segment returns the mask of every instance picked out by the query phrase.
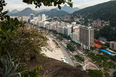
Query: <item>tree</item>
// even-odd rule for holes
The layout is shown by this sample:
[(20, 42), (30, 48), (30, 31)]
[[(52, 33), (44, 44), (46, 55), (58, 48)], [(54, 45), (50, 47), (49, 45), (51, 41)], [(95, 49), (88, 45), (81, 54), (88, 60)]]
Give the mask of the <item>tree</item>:
[(101, 49), (106, 49), (108, 47), (106, 46), (101, 46)]
[(67, 3), (70, 7), (73, 7), (73, 2), (71, 2), (71, 0), (66, 1), (68, 0), (23, 0), (23, 2), (29, 4), (33, 4), (34, 3), (36, 8), (42, 6), (42, 4), (45, 6), (57, 6), (58, 4), (58, 8), (61, 9), (61, 6), (60, 6), (63, 2), (63, 4)]
[(112, 61), (107, 62), (109, 63), (110, 67), (114, 66), (116, 64)]
[(110, 76), (108, 72), (107, 71), (104, 75), (107, 77), (109, 77)]
[(75, 49), (71, 44), (67, 44), (67, 48), (71, 51), (74, 51)]
[(104, 44), (108, 47), (109, 47), (109, 43), (107, 42)]
[(108, 71), (110, 69), (108, 68), (104, 68), (105, 71)]
[(91, 50), (95, 50), (96, 48), (96, 46), (94, 47), (91, 46), (90, 48)]
[(116, 71), (113, 72), (114, 77), (116, 77)]
[(102, 77), (103, 76), (103, 72), (99, 70), (86, 70), (88, 71), (88, 75), (90, 75), (92, 77)]
[(80, 55), (75, 55), (75, 59), (76, 58), (81, 61), (84, 62), (85, 59), (84, 58), (79, 56)]
[(107, 62), (103, 62), (103, 66), (105, 67), (109, 67), (110, 66)]

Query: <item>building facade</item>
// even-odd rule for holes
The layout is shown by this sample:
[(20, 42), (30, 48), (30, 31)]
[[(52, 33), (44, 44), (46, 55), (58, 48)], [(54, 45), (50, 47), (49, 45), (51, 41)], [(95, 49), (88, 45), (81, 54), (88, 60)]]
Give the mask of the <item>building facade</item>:
[(112, 41), (110, 43), (110, 48), (114, 50), (116, 50), (116, 42)]
[(80, 42), (81, 46), (85, 49), (90, 49), (91, 46), (94, 46), (94, 29), (90, 27), (81, 26), (80, 29), (80, 33), (79, 31), (80, 37)]

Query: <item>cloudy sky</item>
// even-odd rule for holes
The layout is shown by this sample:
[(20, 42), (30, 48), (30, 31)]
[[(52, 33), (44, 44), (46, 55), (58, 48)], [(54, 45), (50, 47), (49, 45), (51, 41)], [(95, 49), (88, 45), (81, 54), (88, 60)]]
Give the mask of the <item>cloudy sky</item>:
[[(9, 11), (16, 9), (20, 11), (27, 7), (29, 7), (33, 9), (34, 10), (40, 10), (45, 9), (49, 9), (56, 8), (52, 6), (50, 7), (41, 6), (40, 8), (35, 8), (35, 6), (33, 5), (27, 5), (27, 4), (22, 2), (22, 0), (6, 0), (7, 6), (5, 6), (5, 10), (11, 10)], [(73, 7), (77, 7), (81, 9), (86, 7), (95, 5), (101, 3), (111, 1), (109, 0), (73, 0), (71, 1), (75, 3), (74, 4)], [(63, 5), (62, 4), (62, 6), (63, 6)]]

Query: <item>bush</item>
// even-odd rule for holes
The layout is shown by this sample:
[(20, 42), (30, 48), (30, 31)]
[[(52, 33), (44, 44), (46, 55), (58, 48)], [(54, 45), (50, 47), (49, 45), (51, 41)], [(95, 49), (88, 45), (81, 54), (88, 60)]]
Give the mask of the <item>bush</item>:
[(106, 49), (108, 47), (106, 46), (101, 46), (101, 49)]
[(104, 68), (105, 71), (108, 71), (110, 69), (108, 68)]
[(4, 48), (4, 52), (2, 52), (2, 56), (4, 53), (5, 55), (7, 51), (11, 51), (11, 49), (14, 56), (15, 59), (19, 59), (17, 60), (20, 61), (24, 62), (30, 60), (40, 60), (35, 58), (39, 57), (41, 51), (41, 47), (46, 46), (47, 44), (47, 38), (43, 36), (43, 32), (39, 32), (35, 29), (32, 27), (31, 26), (29, 30), (28, 26), (24, 26), (26, 27), (21, 27), (16, 30), (18, 31), (13, 31), (12, 34), (13, 38), (8, 39), (12, 41), (9, 41), (5, 43), (1, 46), (0, 44), (0, 51), (3, 51), (3, 47)]
[(90, 75), (92, 77), (102, 77), (103, 76), (103, 72), (100, 70), (86, 70), (88, 71), (88, 75)]
[(75, 49), (71, 44), (67, 44), (67, 48), (71, 51), (75, 51)]
[(113, 72), (114, 77), (116, 77), (116, 71)]
[(56, 36), (58, 39), (62, 41), (64, 39), (60, 36)]
[(80, 65), (75, 66), (78, 68), (82, 68), (82, 66)]
[(104, 75), (107, 77), (109, 77), (110, 76), (108, 72), (107, 71)]
[(41, 71), (42, 73), (44, 69), (43, 69), (41, 65), (37, 65), (39, 66), (33, 70), (32, 71), (28, 70), (27, 71), (22, 73), (22, 77), (38, 77), (41, 73)]
[(81, 61), (84, 62), (85, 59), (84, 58), (79, 56), (80, 55), (75, 55), (75, 59), (76, 58)]

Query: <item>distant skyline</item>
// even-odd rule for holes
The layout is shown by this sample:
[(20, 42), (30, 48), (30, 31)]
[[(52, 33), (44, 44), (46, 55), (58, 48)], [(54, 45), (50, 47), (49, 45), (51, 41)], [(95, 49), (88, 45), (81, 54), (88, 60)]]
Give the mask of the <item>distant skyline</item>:
[[(22, 0), (5, 0), (7, 4), (7, 6), (5, 6), (4, 10), (8, 10), (12, 11), (12, 10), (16, 9), (20, 11), (26, 8), (27, 7), (29, 7), (34, 10), (39, 10), (46, 9), (50, 9), (57, 8), (53, 6), (47, 7), (42, 5), (40, 8), (35, 8), (35, 7), (34, 3), (32, 6), (31, 4), (29, 5), (25, 3), (22, 2)], [(101, 3), (107, 2), (111, 0), (96, 0), (98, 1), (90, 0), (72, 0), (73, 3), (74, 1), (73, 7), (78, 7), (80, 9), (91, 6)], [(63, 6), (63, 5), (64, 4), (60, 5)]]

